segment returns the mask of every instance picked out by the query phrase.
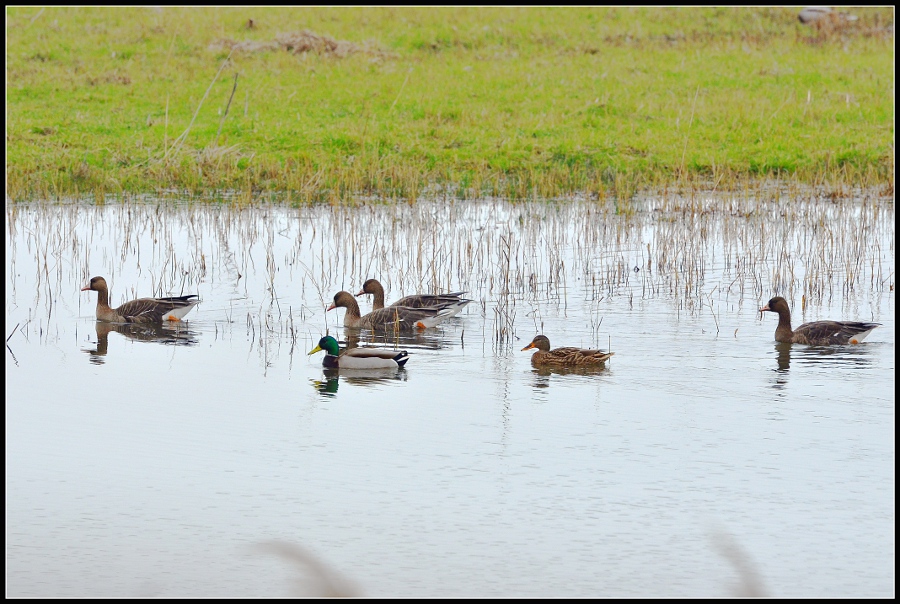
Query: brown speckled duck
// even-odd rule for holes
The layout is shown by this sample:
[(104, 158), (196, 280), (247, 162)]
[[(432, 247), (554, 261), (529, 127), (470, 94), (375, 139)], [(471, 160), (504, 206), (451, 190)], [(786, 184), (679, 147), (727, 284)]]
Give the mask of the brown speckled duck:
[(142, 298), (129, 301), (114, 309), (109, 306), (109, 293), (107, 284), (104, 278), (98, 276), (91, 279), (89, 285), (84, 287), (81, 291), (97, 291), (98, 295), (96, 311), (97, 320), (115, 323), (139, 323), (148, 324), (155, 323), (159, 324), (166, 320), (173, 321), (179, 321), (200, 301), (197, 295), (155, 298)]
[[(467, 292), (455, 292), (443, 294), (419, 294), (406, 296), (394, 302), (391, 306), (402, 306), (412, 308), (427, 308), (446, 309), (451, 312), (446, 316), (453, 316), (459, 313), (471, 300), (460, 297)], [(373, 310), (385, 308), (385, 295), (383, 287), (377, 279), (368, 279), (363, 285), (362, 290), (355, 295), (359, 296), (369, 294), (374, 295)]]
[(359, 307), (354, 297), (348, 291), (341, 291), (334, 295), (333, 303), (325, 310), (329, 311), (343, 306), (346, 310), (344, 322), (345, 327), (366, 328), (374, 330), (391, 330), (406, 331), (434, 327), (450, 315), (450, 311), (446, 309), (424, 308), (414, 308), (395, 306), (375, 310), (361, 317)]
[(819, 321), (802, 324), (796, 330), (792, 330), (790, 310), (786, 300), (779, 296), (770, 299), (766, 306), (760, 308), (760, 312), (768, 311), (777, 313), (779, 317), (779, 322), (775, 332), (775, 340), (784, 343), (794, 343), (810, 345), (827, 345), (856, 344), (862, 342), (879, 323), (875, 323), (844, 321)]
[(549, 339), (543, 335), (537, 335), (530, 344), (526, 346), (521, 350), (538, 349), (531, 357), (531, 364), (536, 367), (578, 367), (599, 366), (616, 353), (599, 350), (580, 349), (573, 347), (562, 347), (551, 350)]

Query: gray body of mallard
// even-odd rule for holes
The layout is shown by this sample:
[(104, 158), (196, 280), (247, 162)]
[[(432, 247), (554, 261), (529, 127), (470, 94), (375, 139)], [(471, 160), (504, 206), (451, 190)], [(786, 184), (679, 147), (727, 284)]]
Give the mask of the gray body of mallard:
[(322, 337), (317, 346), (307, 354), (311, 354), (321, 351), (325, 351), (326, 355), (323, 360), (323, 367), (333, 369), (339, 368), (352, 369), (379, 369), (403, 367), (409, 358), (407, 351), (387, 350), (386, 349), (353, 347), (340, 351), (337, 340), (330, 336)]

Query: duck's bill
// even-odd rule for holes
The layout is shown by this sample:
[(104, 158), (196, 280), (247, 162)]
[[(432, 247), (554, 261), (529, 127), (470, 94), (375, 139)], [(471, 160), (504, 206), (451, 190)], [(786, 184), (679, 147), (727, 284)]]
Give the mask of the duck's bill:
[(311, 355), (315, 353), (323, 350), (321, 347), (317, 345), (314, 349), (309, 352), (308, 355)]
[(521, 349), (523, 351), (528, 350), (534, 348), (534, 343), (529, 343), (528, 345)]

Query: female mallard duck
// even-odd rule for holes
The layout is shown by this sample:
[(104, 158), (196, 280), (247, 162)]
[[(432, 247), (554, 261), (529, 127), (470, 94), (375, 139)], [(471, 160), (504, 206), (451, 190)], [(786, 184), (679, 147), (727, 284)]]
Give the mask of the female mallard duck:
[(340, 351), (338, 341), (329, 335), (320, 339), (317, 346), (307, 354), (311, 355), (324, 350), (326, 355), (323, 361), (323, 367), (330, 368), (363, 369), (396, 368), (403, 367), (408, 360), (408, 351), (399, 351), (371, 348), (350, 348)]
[[(412, 308), (426, 308), (447, 309), (451, 312), (446, 316), (455, 316), (472, 300), (460, 298), (466, 291), (442, 294), (421, 294), (405, 296), (395, 302), (390, 306), (400, 306)], [(355, 295), (359, 296), (369, 294), (374, 295), (373, 310), (385, 308), (385, 295), (383, 287), (377, 279), (368, 279), (364, 284), (362, 290)]]
[(597, 350), (580, 349), (573, 347), (562, 347), (551, 350), (549, 339), (543, 335), (537, 335), (529, 345), (525, 346), (522, 350), (537, 349), (531, 358), (532, 365), (537, 366), (577, 367), (596, 366), (601, 365), (616, 353)]
[(408, 331), (418, 328), (422, 329), (436, 326), (451, 314), (448, 309), (423, 308), (414, 308), (395, 306), (374, 310), (366, 315), (361, 317), (358, 304), (353, 296), (349, 292), (341, 291), (334, 295), (333, 303), (325, 310), (329, 311), (341, 307), (346, 308), (344, 323), (345, 327), (364, 328), (375, 330), (393, 330)]
[(789, 307), (785, 299), (781, 296), (770, 299), (766, 306), (760, 308), (760, 312), (768, 311), (777, 313), (779, 317), (779, 322), (775, 332), (775, 341), (785, 343), (794, 343), (810, 345), (827, 345), (856, 344), (862, 342), (872, 330), (881, 325), (877, 323), (826, 320), (806, 323), (801, 325), (794, 331), (791, 327), (791, 315)]
[(84, 287), (81, 291), (93, 290), (98, 292), (96, 314), (97, 320), (115, 323), (161, 323), (165, 320), (179, 321), (200, 301), (197, 295), (155, 298), (142, 298), (129, 301), (114, 309), (109, 307), (109, 295), (107, 283), (103, 277), (92, 277), (89, 285)]

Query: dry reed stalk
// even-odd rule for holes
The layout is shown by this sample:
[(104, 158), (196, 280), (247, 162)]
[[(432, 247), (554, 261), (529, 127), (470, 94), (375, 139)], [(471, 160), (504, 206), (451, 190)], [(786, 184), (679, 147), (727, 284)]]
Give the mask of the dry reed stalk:
[[(291, 308), (298, 308), (301, 322), (324, 318), (326, 292), (356, 288), (369, 276), (382, 278), (394, 297), (426, 291), (467, 290), (479, 302), (464, 313), (486, 323), (496, 345), (504, 348), (515, 338), (520, 316), (566, 315), (574, 304), (586, 306), (593, 329), (603, 321), (599, 303), (610, 298), (666, 299), (679, 311), (710, 314), (710, 323), (725, 330), (727, 317), (720, 308), (754, 303), (776, 291), (815, 307), (833, 299), (854, 300), (864, 295), (877, 297), (893, 291), (893, 206), (872, 197), (856, 203), (830, 201), (826, 189), (778, 193), (758, 184), (737, 195), (705, 195), (698, 191), (643, 198), (630, 203), (631, 212), (620, 212), (615, 203), (577, 199), (561, 203), (459, 202), (450, 198), (413, 204), (380, 205), (364, 198), (355, 205), (314, 206), (291, 209), (276, 205), (247, 206), (239, 201), (213, 205), (201, 201), (173, 204), (136, 199), (112, 206), (8, 204), (9, 266), (35, 266), (25, 279), (8, 282), (8, 295), (18, 300), (26, 283), (35, 320), (27, 325), (30, 332), (45, 329), (71, 297), (70, 289), (96, 273), (106, 273), (120, 301), (130, 296), (190, 291), (207, 280), (232, 282), (249, 300), (265, 290), (268, 299), (248, 315), (247, 330), (262, 333), (261, 355), (270, 364), (282, 339), (294, 342), (299, 331)], [(229, 303), (214, 310), (229, 325)], [(144, 277), (123, 282), (116, 278), (125, 273)]]

